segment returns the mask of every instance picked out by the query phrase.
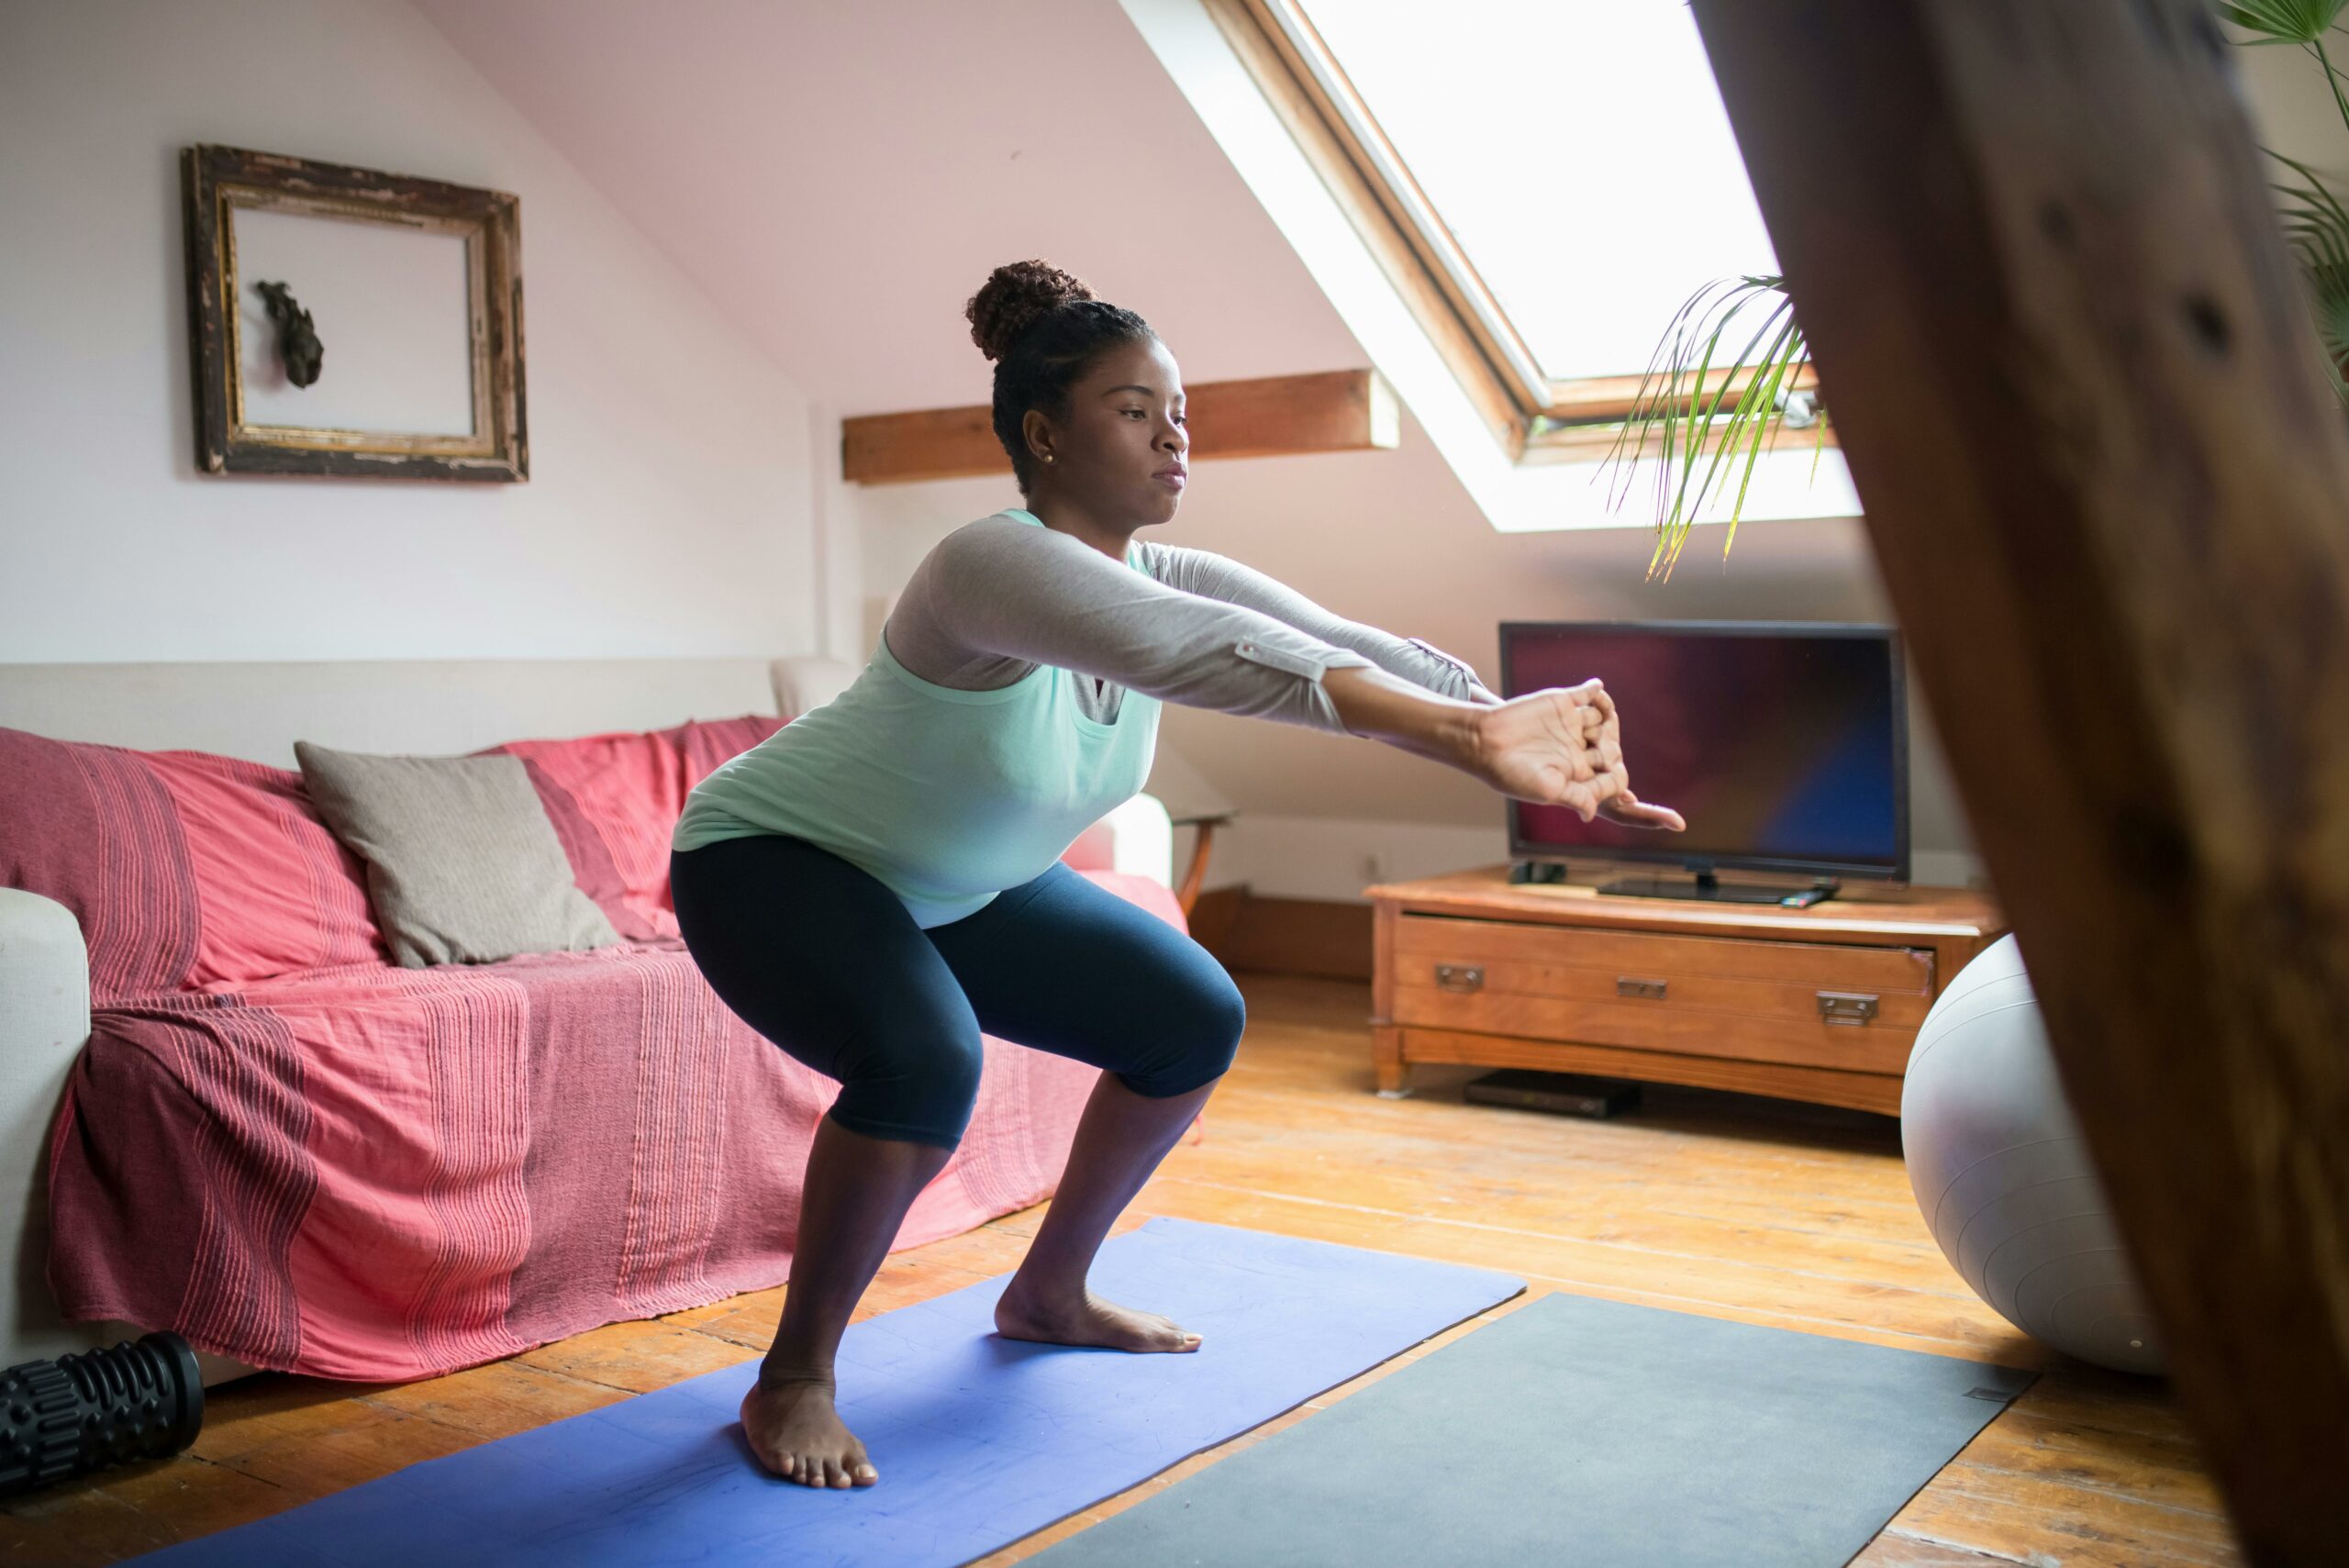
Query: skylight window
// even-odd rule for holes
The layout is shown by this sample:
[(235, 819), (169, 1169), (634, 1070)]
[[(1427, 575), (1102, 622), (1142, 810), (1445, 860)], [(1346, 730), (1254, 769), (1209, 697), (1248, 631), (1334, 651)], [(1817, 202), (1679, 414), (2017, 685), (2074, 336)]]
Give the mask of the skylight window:
[[(1514, 533), (1802, 517), (1856, 517), (1860, 507), (1798, 335), (1784, 336), (1786, 297), (1765, 282), (1777, 268), (1698, 35), (1683, 0), (1122, 0), (1119, 2), (1341, 318), (1497, 530)], [(1731, 452), (1741, 442), (1731, 484), (1696, 490), (1671, 480), (1672, 463)], [(1644, 374), (1668, 334), (1680, 373), (1653, 381)], [(1700, 408), (1686, 408), (1707, 338), (1715, 343)], [(1680, 318), (1700, 289), (1710, 306), (1701, 323)], [(1770, 318), (1767, 357), (1745, 342)], [(1678, 431), (1667, 456), (1657, 428), (1668, 417)], [(1742, 351), (1760, 362), (1732, 371), (1723, 361)], [(1753, 308), (1724, 328), (1721, 310)]]
[(1424, 199), (1549, 381), (1638, 374), (1673, 316), (1694, 291), (1713, 279), (1776, 272), (1776, 262), (1701, 44), (1684, 0), (1301, 0), (1297, 6), (1376, 126)]

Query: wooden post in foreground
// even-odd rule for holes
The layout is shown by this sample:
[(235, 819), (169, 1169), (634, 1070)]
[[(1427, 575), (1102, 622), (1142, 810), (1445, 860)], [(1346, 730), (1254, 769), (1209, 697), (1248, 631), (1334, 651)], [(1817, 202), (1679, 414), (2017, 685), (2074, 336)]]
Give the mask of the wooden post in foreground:
[(2349, 1532), (2349, 436), (2327, 388), (2221, 37), (2199, 0), (1695, 0), (1699, 24), (1971, 821), (2032, 973), (2065, 1082), (2161, 1327), (2179, 1389), (2254, 1562), (2333, 1564)]

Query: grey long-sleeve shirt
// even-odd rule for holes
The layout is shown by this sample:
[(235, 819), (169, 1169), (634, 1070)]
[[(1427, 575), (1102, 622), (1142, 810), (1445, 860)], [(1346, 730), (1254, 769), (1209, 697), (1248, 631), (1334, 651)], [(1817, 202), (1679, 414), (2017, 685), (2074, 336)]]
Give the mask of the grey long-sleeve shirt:
[(1124, 687), (1173, 703), (1348, 733), (1320, 682), (1330, 669), (1375, 666), (1440, 695), (1470, 701), (1485, 689), (1469, 665), (1431, 645), (1341, 617), (1267, 575), (1214, 552), (1136, 539), (1125, 565), (1021, 512), (982, 518), (950, 533), (916, 568), (884, 628), (890, 652), (909, 672), (940, 686), (972, 691), (1008, 687), (1040, 664), (1075, 670), (1096, 679), (1074, 684), (1088, 717), (1112, 722)]

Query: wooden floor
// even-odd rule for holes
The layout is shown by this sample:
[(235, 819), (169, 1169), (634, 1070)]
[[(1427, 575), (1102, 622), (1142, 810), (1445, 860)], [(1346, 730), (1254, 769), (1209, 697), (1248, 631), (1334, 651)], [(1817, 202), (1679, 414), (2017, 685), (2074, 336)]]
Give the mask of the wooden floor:
[[(1353, 982), (1242, 976), (1252, 1014), (1239, 1064), (1210, 1106), (1204, 1143), (1177, 1149), (1119, 1227), (1163, 1214), (1507, 1270), (1530, 1281), (1529, 1294), (1293, 1412), (982, 1561), (1014, 1563), (1549, 1291), (1560, 1290), (1872, 1342), (2043, 1368), (2044, 1375), (1902, 1510), (1856, 1562), (1877, 1568), (1991, 1568), (2001, 1563), (2125, 1568), (2239, 1562), (2210, 1479), (2160, 1385), (2059, 1360), (2023, 1339), (1970, 1295), (1933, 1245), (1910, 1198), (1889, 1118), (1652, 1085), (1639, 1113), (1604, 1123), (1464, 1104), (1459, 1087), (1475, 1070), (1419, 1067), (1414, 1096), (1389, 1102), (1371, 1094), (1366, 986)], [(192, 1452), (47, 1489), (0, 1509), (0, 1563), (96, 1564), (259, 1518), (402, 1467), (755, 1357), (769, 1341), (783, 1293), (780, 1288), (642, 1322), (609, 1326), (503, 1362), (427, 1382), (378, 1387), (268, 1374), (218, 1387)], [(1042, 1213), (1038, 1208), (888, 1260), (858, 1316), (884, 1311), (1008, 1271)]]

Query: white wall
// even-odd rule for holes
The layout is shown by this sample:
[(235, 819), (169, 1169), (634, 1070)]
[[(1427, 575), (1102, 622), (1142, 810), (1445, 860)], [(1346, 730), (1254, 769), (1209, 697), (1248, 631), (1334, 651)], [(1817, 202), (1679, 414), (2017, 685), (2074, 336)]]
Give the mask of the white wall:
[[(768, 654), (818, 649), (824, 619), (853, 617), (854, 527), (836, 486), (836, 427), (404, 0), (0, 0), (0, 662)], [(203, 140), (505, 189), (520, 196), (531, 480), (517, 486), (255, 476), (199, 477), (195, 469), (177, 153)], [(320, 320), (331, 376), (336, 323)]]

